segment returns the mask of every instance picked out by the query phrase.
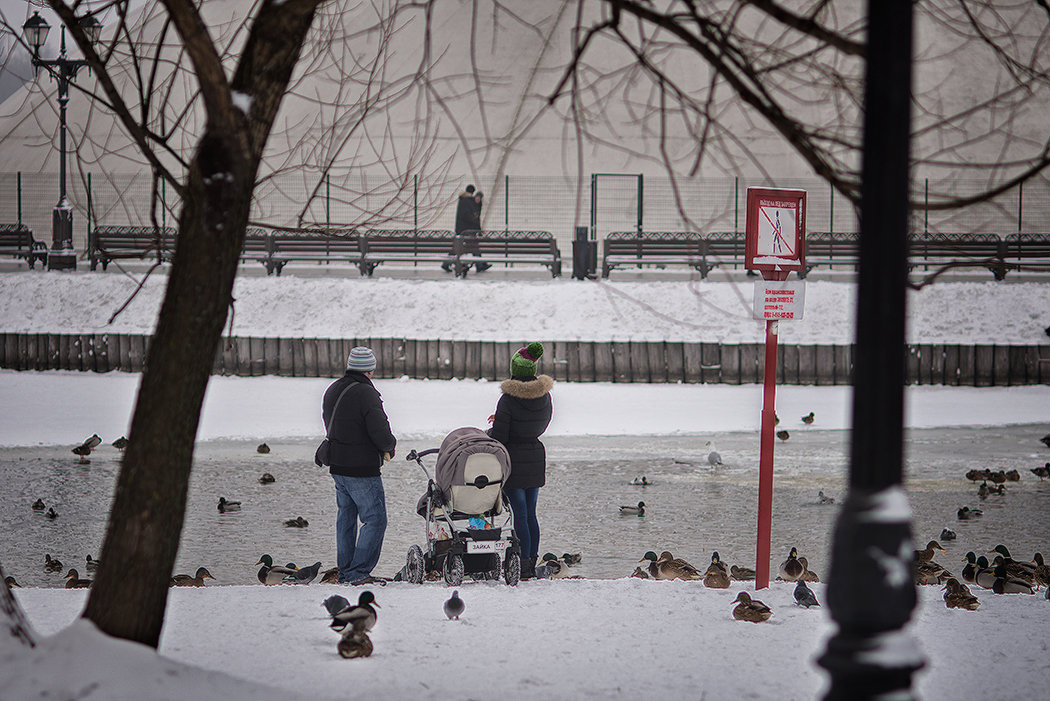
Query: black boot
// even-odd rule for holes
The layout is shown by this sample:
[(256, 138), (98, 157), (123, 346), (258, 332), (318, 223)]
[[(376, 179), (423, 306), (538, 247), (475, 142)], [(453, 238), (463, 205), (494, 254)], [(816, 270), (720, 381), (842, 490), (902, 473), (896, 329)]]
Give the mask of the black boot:
[(520, 578), (522, 580), (526, 580), (535, 578), (537, 558), (522, 558)]

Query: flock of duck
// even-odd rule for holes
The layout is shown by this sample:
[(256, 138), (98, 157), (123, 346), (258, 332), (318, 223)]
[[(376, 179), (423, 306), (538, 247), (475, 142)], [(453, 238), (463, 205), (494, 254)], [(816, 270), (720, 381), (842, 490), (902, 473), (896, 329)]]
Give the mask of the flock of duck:
[[(716, 551), (712, 553), (710, 564), (703, 572), (682, 558), (677, 558), (669, 551), (663, 551), (659, 556), (653, 551), (647, 551), (639, 562), (648, 564), (636, 568), (631, 576), (643, 579), (701, 581), (707, 588), (728, 589), (733, 581), (753, 581), (757, 577), (754, 569), (736, 565), (727, 565)], [(792, 547), (786, 559), (779, 564), (777, 580), (795, 582), (794, 598), (798, 606), (808, 608), (820, 605), (814, 593), (808, 586), (806, 582), (819, 582), (819, 576), (809, 569), (807, 559), (798, 555), (797, 548)], [(755, 622), (767, 621), (772, 615), (772, 610), (764, 603), (752, 598), (745, 592), (741, 592), (734, 601), (734, 619)]]

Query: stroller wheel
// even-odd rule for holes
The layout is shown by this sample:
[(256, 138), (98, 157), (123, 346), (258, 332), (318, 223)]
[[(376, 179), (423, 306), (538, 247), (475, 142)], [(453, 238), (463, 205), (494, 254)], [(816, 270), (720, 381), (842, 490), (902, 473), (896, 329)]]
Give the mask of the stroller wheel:
[(462, 556), (458, 555), (450, 555), (445, 558), (443, 570), (444, 580), (448, 586), (457, 586), (462, 583), (465, 570), (464, 562)]
[(521, 562), (520, 554), (515, 553), (507, 554), (504, 564), (504, 575), (506, 583), (510, 586), (515, 586), (520, 582)]
[(406, 581), (416, 584), (421, 584), (424, 577), (424, 558), (421, 548), (417, 545), (412, 545), (408, 552), (405, 573), (405, 577)]

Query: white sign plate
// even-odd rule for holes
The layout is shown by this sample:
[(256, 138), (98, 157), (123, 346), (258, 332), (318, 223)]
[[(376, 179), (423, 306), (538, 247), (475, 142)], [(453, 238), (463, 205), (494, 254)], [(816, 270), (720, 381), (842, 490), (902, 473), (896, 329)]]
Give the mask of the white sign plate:
[(509, 541), (504, 540), (495, 540), (493, 541), (468, 541), (466, 544), (468, 553), (486, 553), (505, 552)]
[(754, 318), (761, 320), (779, 320), (802, 319), (803, 314), (805, 291), (805, 282), (800, 280), (792, 281), (759, 281), (755, 282), (754, 303)]

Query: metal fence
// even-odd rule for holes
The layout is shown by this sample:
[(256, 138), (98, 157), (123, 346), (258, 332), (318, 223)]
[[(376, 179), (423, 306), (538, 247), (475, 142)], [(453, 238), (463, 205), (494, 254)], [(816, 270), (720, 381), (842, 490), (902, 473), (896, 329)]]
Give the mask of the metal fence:
[[(564, 176), (506, 176), (473, 181), (485, 194), (482, 224), (485, 229), (545, 230), (554, 234), (562, 251), (570, 251), (575, 227), (587, 226), (591, 240), (600, 242), (611, 231), (743, 231), (746, 188), (759, 185), (803, 189), (808, 193), (807, 228), (811, 231), (853, 232), (859, 229), (853, 205), (818, 178), (781, 179), (773, 183), (758, 179), (701, 177), (685, 180), (626, 173), (595, 173), (581, 179)], [(323, 179), (311, 182), (302, 173), (268, 177), (258, 185), (251, 219), (259, 224), (282, 226), (375, 226), (381, 228), (453, 228), (457, 195), (470, 179), (429, 183), (413, 175), (391, 184), (389, 176), (363, 173), (338, 183)], [(160, 226), (175, 226), (181, 203), (170, 188), (159, 185), (155, 203), (149, 174), (87, 174), (77, 171), (66, 189), (74, 210), (74, 246), (83, 252), (89, 225), (149, 226), (155, 217)], [(915, 210), (911, 221), (914, 232), (979, 233), (1047, 232), (1050, 215), (1050, 183), (1042, 178), (1014, 188), (991, 201), (952, 211)], [(51, 220), (59, 189), (57, 173), (0, 173), (0, 223), (27, 223), (38, 239), (50, 244)], [(932, 182), (918, 179), (912, 188), (917, 201), (935, 203), (932, 193), (966, 196), (980, 192), (988, 183), (975, 181)]]

